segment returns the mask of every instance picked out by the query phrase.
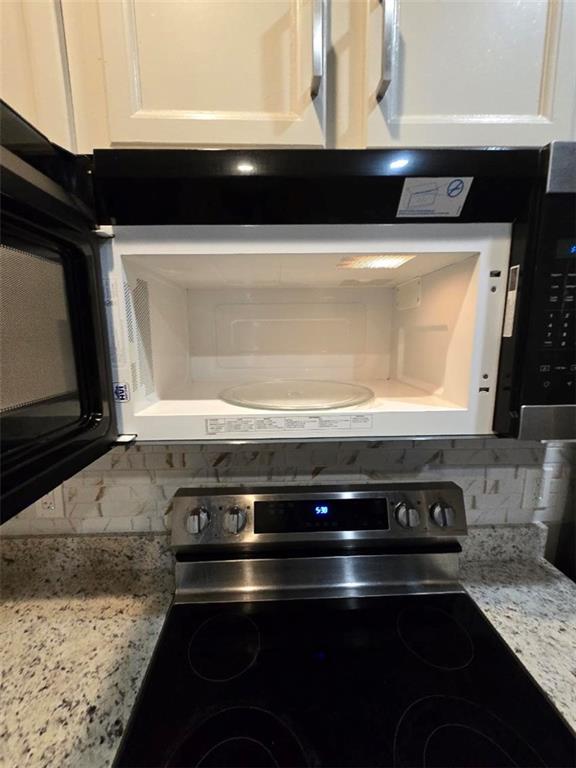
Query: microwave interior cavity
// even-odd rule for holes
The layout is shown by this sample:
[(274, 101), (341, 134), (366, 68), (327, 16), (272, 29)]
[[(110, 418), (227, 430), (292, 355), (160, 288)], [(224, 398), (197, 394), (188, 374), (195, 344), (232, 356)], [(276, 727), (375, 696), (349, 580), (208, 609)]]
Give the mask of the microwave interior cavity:
[(122, 430), (139, 434), (139, 439), (176, 439), (250, 435), (259, 438), (309, 436), (311, 432), (397, 435), (490, 433), (502, 325), (510, 242), (509, 224), (405, 224), (401, 225), (256, 227), (119, 227), (105, 250), (105, 282)]

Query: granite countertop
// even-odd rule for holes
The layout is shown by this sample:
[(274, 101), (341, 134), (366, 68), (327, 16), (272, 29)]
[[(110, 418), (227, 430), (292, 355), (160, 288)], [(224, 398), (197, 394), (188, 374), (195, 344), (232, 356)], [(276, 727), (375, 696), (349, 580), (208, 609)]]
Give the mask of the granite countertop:
[[(0, 541), (2, 598), (0, 609), (0, 667), (2, 671), (0, 721), (0, 764), (13, 767), (103, 768), (111, 764), (170, 602), (173, 588), (171, 560), (166, 536), (56, 537), (9, 539)], [(576, 585), (542, 559), (543, 527), (531, 526), (472, 530), (462, 562), (461, 578), (468, 591), (574, 729), (576, 725)]]

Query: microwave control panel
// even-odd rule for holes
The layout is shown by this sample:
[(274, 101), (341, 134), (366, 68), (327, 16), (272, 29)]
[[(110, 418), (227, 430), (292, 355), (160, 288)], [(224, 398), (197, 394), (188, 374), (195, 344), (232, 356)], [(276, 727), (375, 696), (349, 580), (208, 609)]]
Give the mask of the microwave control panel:
[(560, 401), (573, 399), (576, 376), (575, 346), (576, 342), (576, 315), (575, 311), (576, 293), (576, 241), (563, 247), (573, 249), (574, 257), (563, 262), (559, 260), (555, 263), (546, 278), (546, 288), (545, 305), (540, 344), (540, 358), (538, 370), (540, 387), (545, 391), (550, 389), (552, 394), (559, 396)]
[(576, 215), (576, 195), (551, 195), (546, 202), (541, 238), (538, 250), (534, 286), (530, 306), (529, 332), (526, 340), (528, 365), (525, 369), (523, 404), (576, 404)]

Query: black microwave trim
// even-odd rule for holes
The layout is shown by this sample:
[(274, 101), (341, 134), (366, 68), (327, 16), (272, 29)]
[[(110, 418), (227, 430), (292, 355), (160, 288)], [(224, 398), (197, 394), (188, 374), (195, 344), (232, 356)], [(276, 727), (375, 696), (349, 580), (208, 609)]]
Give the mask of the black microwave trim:
[[(540, 183), (531, 186), (527, 203), (513, 223), (508, 276), (504, 279), (510, 280), (511, 271), (516, 267), (517, 292), (518, 300), (512, 323), (512, 332), (510, 336), (502, 334), (499, 359), (494, 412), (493, 428), (497, 435), (505, 436), (516, 436), (518, 432), (521, 402), (522, 379), (526, 356), (529, 348), (528, 328), (530, 323), (531, 299), (534, 288), (534, 273), (537, 256), (536, 240), (540, 224), (540, 210), (544, 194), (544, 181), (547, 163), (547, 151), (544, 147), (539, 159), (541, 164)], [(503, 288), (508, 291), (509, 286), (505, 284)]]
[(532, 187), (544, 181), (539, 149), (475, 148), (469, 149), (343, 150), (148, 150), (144, 149), (96, 150), (91, 158), (84, 158), (84, 172), (92, 177), (99, 224), (123, 225), (300, 224), (425, 222), (448, 221), (442, 217), (397, 218), (397, 209), (403, 183), (408, 176), (471, 176), (475, 179), (458, 222), (511, 222), (521, 216), (527, 205)]

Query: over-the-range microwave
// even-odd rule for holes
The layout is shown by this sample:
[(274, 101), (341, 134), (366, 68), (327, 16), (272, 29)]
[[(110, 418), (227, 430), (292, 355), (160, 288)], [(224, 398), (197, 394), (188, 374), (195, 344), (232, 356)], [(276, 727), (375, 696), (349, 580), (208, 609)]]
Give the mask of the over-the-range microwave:
[(2, 514), (6, 519), (121, 441), (203, 442), (372, 439), (483, 435), (544, 439), (576, 439), (574, 304), (576, 295), (576, 143), (558, 143), (542, 148), (339, 150), (96, 150), (92, 156), (75, 156), (55, 146), (4, 104), (2, 108), (2, 191), (1, 358)]

